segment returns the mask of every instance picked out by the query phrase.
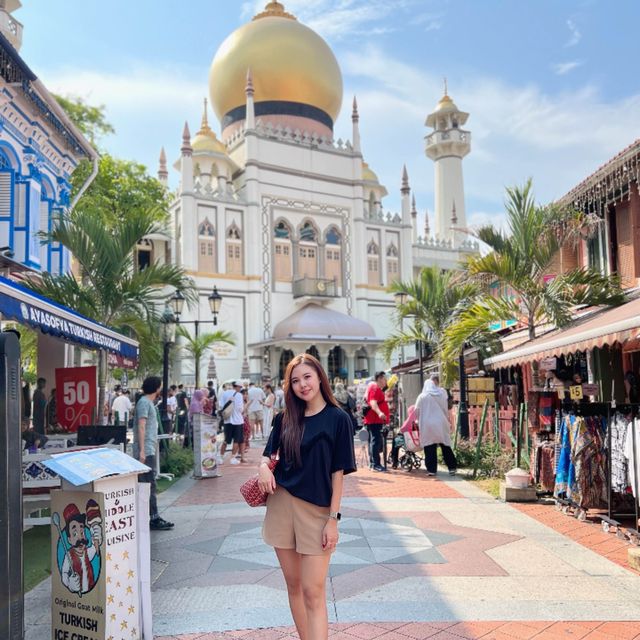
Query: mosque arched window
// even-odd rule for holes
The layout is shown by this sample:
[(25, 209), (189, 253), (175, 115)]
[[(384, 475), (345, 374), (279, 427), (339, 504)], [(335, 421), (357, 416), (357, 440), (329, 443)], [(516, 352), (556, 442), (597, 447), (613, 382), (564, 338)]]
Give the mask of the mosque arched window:
[(136, 252), (137, 258), (136, 263), (139, 272), (151, 265), (153, 260), (153, 244), (151, 240), (145, 239), (141, 239), (136, 246)]
[(334, 227), (330, 227), (325, 234), (324, 265), (324, 273), (326, 278), (334, 280), (340, 287), (342, 283), (342, 264), (341, 260), (342, 256), (342, 238), (338, 230)]
[(368, 284), (371, 285), (376, 286), (380, 285), (379, 253), (379, 247), (372, 239), (367, 246), (367, 264)]
[(243, 252), (241, 231), (234, 221), (227, 229), (225, 241), (226, 249), (226, 274), (243, 275)]
[(387, 284), (389, 285), (399, 279), (399, 254), (398, 249), (393, 243), (388, 246), (386, 252), (386, 266)]
[(215, 231), (213, 224), (206, 218), (200, 224), (198, 230), (198, 271), (205, 273), (217, 273), (216, 262)]
[(275, 280), (280, 281), (291, 282), (292, 276), (292, 254), (291, 229), (288, 224), (283, 221), (279, 221), (274, 228), (274, 262)]
[(297, 269), (296, 278), (316, 278), (318, 270), (318, 254), (317, 233), (316, 229), (310, 221), (306, 221), (300, 228), (299, 235)]

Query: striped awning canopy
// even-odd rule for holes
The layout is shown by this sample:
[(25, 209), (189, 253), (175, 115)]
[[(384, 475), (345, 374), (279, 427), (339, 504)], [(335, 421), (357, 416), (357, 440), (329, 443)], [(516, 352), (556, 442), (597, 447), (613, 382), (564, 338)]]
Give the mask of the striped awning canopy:
[(577, 320), (564, 328), (554, 330), (505, 352), (484, 360), (484, 363), (494, 369), (512, 366), (551, 357), (618, 343), (622, 344), (640, 337), (640, 297), (619, 306), (596, 311)]

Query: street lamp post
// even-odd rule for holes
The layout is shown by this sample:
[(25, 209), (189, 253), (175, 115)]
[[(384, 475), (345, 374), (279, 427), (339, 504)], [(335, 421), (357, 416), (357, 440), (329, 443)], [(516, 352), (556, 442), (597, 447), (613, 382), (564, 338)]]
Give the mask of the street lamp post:
[(161, 319), (163, 326), (163, 382), (162, 386), (161, 419), (164, 434), (170, 432), (170, 420), (167, 409), (167, 405), (169, 378), (169, 357), (171, 345), (175, 342), (176, 318), (170, 309), (166, 307)]
[(469, 440), (469, 417), (467, 403), (467, 382), (465, 369), (464, 350), (464, 345), (460, 351), (459, 360), (459, 381), (460, 397), (459, 401), (460, 427), (460, 437), (465, 440)]
[[(176, 290), (169, 300), (174, 316), (174, 321), (177, 325), (184, 324), (193, 324), (194, 328), (195, 338), (197, 339), (199, 335), (199, 327), (201, 323), (212, 323), (215, 327), (217, 324), (217, 317), (220, 311), (223, 298), (219, 293), (215, 284), (213, 290), (207, 298), (213, 319), (208, 321), (196, 319), (191, 321), (181, 321), (180, 317), (183, 311), (186, 299), (180, 291)], [(199, 371), (195, 371), (195, 386), (198, 387), (199, 383)]]
[[(406, 303), (409, 295), (405, 292), (399, 291), (394, 294), (394, 298), (397, 309), (401, 310)], [(402, 344), (400, 351), (400, 364), (404, 364), (404, 344)], [(403, 320), (404, 316), (400, 312), (400, 332), (403, 333)]]

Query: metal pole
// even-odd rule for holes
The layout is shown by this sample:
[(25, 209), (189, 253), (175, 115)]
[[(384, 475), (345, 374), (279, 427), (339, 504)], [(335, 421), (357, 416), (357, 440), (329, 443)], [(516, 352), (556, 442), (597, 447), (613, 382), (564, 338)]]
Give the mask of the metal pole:
[[(194, 359), (194, 363), (195, 375), (194, 377), (195, 389), (199, 389), (199, 374), (200, 362)], [(195, 340), (197, 341), (199, 334), (199, 320), (196, 319), (194, 322), (195, 328)]]
[(419, 361), (419, 373), (420, 385), (421, 391), (424, 384), (423, 360), (423, 348), (422, 341), (418, 339)]
[[(400, 364), (404, 364), (405, 359), (404, 344), (401, 345), (400, 354)], [(403, 333), (403, 318), (401, 315), (400, 320), (400, 332)]]
[(460, 437), (465, 440), (469, 440), (469, 419), (467, 403), (467, 391), (465, 367), (464, 356), (464, 350), (462, 349), (459, 356), (459, 377), (460, 397), (459, 401), (460, 423)]
[(163, 348), (163, 372), (162, 397), (160, 410), (163, 433), (170, 433), (170, 420), (168, 415), (167, 406), (169, 379), (169, 354), (171, 343), (165, 341)]

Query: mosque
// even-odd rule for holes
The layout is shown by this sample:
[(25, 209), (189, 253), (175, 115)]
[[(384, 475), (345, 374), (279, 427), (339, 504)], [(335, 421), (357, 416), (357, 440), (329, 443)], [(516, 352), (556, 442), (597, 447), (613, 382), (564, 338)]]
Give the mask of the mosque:
[[(200, 307), (184, 311), (180, 321), (203, 323), (212, 320), (207, 300), (215, 285), (223, 298), (217, 328), (234, 332), (236, 345), (218, 345), (214, 350), (218, 379), (231, 378), (248, 371), (253, 379), (281, 376), (290, 358), (305, 350), (319, 357), (331, 377), (355, 378), (386, 367), (377, 349), (394, 328), (394, 299), (386, 289), (393, 281), (410, 279), (425, 265), (453, 268), (470, 253), (477, 251), (477, 244), (466, 236), (462, 159), (470, 150), (470, 132), (463, 129), (468, 117), (445, 93), (426, 120), (425, 153), (435, 163), (435, 199), (433, 227), (427, 218), (424, 230), (418, 230), (416, 207), (406, 170), (398, 160), (401, 212), (383, 212), (382, 201), (388, 192), (363, 157), (357, 102), (352, 100), (352, 141), (334, 140), (333, 127), (344, 103), (340, 66), (328, 44), (315, 32), (298, 21), (280, 2), (272, 1), (248, 23), (235, 30), (220, 46), (210, 68), (209, 89), (211, 106), (220, 124), (220, 137), (209, 126), (206, 99), (201, 125), (193, 137), (185, 123), (179, 158), (173, 165), (181, 177), (171, 205), (172, 234), (168, 247), (162, 239), (145, 240), (149, 260), (167, 254), (193, 278), (200, 292)], [(172, 377), (193, 383), (192, 363), (184, 360)], [(169, 179), (165, 150), (161, 151), (158, 178), (166, 185)], [(209, 323), (200, 332), (214, 330)]]

